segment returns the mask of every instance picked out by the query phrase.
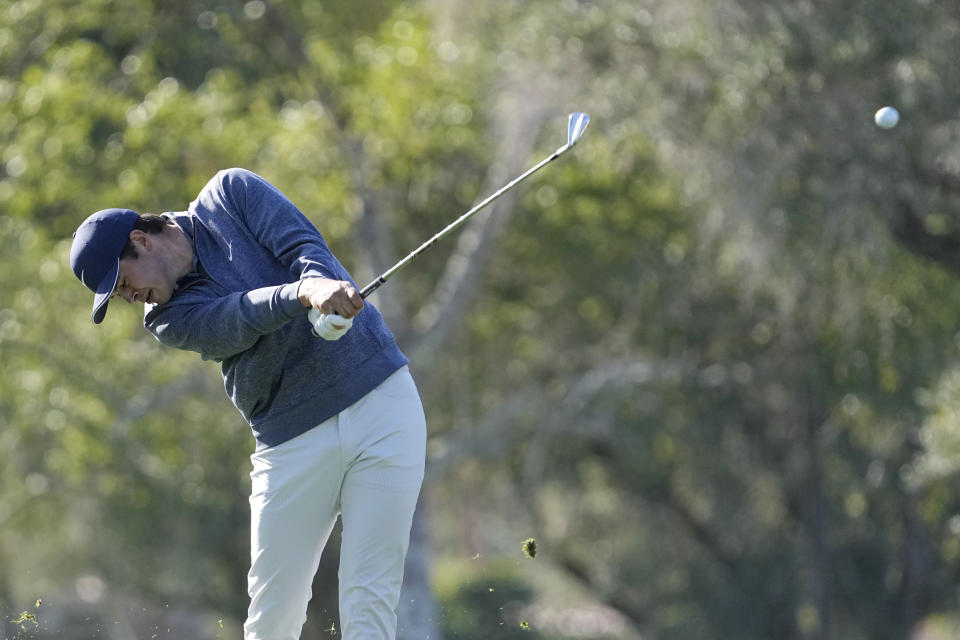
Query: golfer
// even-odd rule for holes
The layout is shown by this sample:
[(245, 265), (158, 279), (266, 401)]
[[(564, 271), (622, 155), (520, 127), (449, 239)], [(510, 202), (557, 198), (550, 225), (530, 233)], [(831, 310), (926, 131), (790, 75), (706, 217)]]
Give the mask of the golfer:
[[(362, 299), (348, 273), (330, 251), (320, 233), (284, 194), (259, 176), (242, 168), (219, 171), (185, 211), (151, 215), (124, 209), (106, 209), (89, 216), (75, 232), (70, 258), (74, 274), (95, 293), (92, 321), (100, 324), (112, 296), (145, 305), (144, 327), (161, 343), (220, 363), (226, 392), (252, 429), (257, 447), (251, 457), (251, 565), (248, 577), (249, 607), (244, 640), (296, 640), (300, 636), (320, 556), (339, 513), (343, 526), (339, 576), (341, 634), (348, 640), (392, 640), (396, 633), (396, 612), (413, 514), (423, 478), (426, 430), (422, 405), (405, 358), (376, 308)], [(307, 316), (310, 308), (347, 319), (317, 336)]]

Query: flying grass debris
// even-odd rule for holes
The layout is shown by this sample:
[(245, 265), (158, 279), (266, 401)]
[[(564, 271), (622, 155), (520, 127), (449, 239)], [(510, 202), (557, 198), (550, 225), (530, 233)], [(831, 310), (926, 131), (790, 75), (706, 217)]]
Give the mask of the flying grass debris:
[(527, 556), (531, 558), (536, 558), (537, 548), (536, 542), (534, 538), (529, 538), (523, 541), (522, 546), (523, 551)]
[(27, 611), (23, 611), (18, 618), (11, 620), (12, 623), (20, 626), (21, 630), (26, 630), (26, 625), (31, 622), (36, 629), (39, 625), (39, 624), (35, 615)]

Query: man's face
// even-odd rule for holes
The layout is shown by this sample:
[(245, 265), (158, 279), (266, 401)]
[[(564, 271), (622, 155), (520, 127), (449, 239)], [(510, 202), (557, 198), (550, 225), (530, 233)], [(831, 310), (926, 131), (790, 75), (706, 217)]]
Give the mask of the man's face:
[(125, 258), (120, 260), (117, 285), (114, 295), (121, 297), (130, 303), (162, 304), (168, 301), (173, 293), (176, 278), (172, 277), (168, 257), (164, 250), (165, 244), (159, 235), (151, 235), (134, 229), (130, 238), (137, 250), (138, 258)]

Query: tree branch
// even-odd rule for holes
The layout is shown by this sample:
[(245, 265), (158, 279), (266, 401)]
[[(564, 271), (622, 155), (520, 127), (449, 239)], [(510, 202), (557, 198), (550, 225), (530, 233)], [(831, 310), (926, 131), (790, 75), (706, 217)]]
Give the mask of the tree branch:
[[(621, 390), (636, 390), (644, 385), (696, 378), (699, 371), (695, 363), (676, 360), (654, 360), (625, 359), (606, 363), (567, 377), (562, 386), (567, 389), (562, 400), (546, 407), (542, 386), (536, 383), (514, 391), (493, 409), (482, 416), (468, 433), (453, 437), (441, 455), (432, 459), (428, 471), (431, 477), (441, 476), (465, 459), (499, 459), (520, 441), (530, 436), (530, 432), (515, 428), (517, 421), (533, 412), (540, 416), (538, 423), (546, 426), (539, 428), (534, 435), (539, 444), (530, 449), (534, 451), (547, 451), (550, 440), (562, 433), (581, 433), (580, 423), (586, 406), (602, 391)], [(599, 436), (598, 429), (589, 429), (585, 433), (595, 439)]]

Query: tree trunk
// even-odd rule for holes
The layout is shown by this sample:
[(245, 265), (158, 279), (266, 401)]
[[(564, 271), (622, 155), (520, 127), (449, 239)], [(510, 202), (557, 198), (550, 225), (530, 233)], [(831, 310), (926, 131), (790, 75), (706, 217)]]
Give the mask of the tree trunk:
[(813, 392), (808, 389), (808, 407), (806, 419), (808, 458), (807, 462), (810, 502), (810, 514), (807, 519), (813, 557), (814, 599), (818, 619), (816, 632), (812, 635), (819, 640), (829, 640), (831, 636), (831, 571), (826, 539), (826, 520), (823, 490), (821, 483), (822, 469), (819, 440), (820, 426), (816, 416), (809, 407), (813, 401)]
[(414, 516), (410, 546), (406, 560), (404, 581), (398, 611), (398, 629), (397, 640), (442, 640), (442, 634), (438, 622), (438, 609), (432, 589), (431, 572), (431, 546), (429, 540), (429, 521), (424, 494), (422, 494)]

